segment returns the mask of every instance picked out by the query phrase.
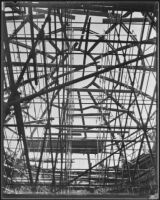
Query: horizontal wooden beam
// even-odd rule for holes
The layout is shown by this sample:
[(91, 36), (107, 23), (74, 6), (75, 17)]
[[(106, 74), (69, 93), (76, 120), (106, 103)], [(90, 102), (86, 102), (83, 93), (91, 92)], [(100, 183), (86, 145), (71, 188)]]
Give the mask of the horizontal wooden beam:
[(130, 93), (133, 91), (129, 90), (125, 89), (127, 90), (121, 90), (123, 89), (119, 90), (113, 89), (114, 90), (110, 89), (99, 89), (85, 88), (66, 88), (66, 90), (72, 91), (87, 92), (99, 92), (97, 93), (101, 92), (105, 92), (103, 93), (108, 92), (106, 93), (110, 92), (113, 93), (111, 92), (116, 93)]
[[(61, 16), (69, 19), (73, 19), (74, 21), (75, 17), (76, 16), (69, 14), (67, 11), (66, 13), (62, 11), (61, 15), (63, 15)], [(46, 10), (38, 8), (35, 8), (32, 10), (39, 13), (48, 14), (48, 10)], [(51, 11), (50, 13), (51, 15), (55, 15), (58, 16), (58, 13), (56, 12)]]
[(118, 1), (110, 2), (112, 1), (104, 2), (98, 2), (93, 4), (92, 2), (82, 1), (77, 2), (67, 1), (67, 3), (63, 2), (65, 1), (60, 2), (56, 1), (44, 2), (46, 1), (38, 2), (22, 2), (20, 1), (15, 4), (11, 2), (7, 2), (5, 3), (5, 7), (13, 7), (17, 6), (24, 7), (36, 7), (47, 8), (62, 9), (64, 8), (69, 9), (86, 9), (90, 10), (107, 12), (109, 10), (115, 10), (126, 11), (143, 12), (141, 11), (150, 12), (154, 12), (155, 10), (156, 4), (158, 8), (158, 4), (153, 1), (154, 2), (149, 1), (144, 3), (140, 2), (136, 2), (132, 1), (132, 2), (123, 1), (123, 2)]
[[(105, 142), (95, 139), (75, 139), (61, 140), (61, 144), (63, 145), (63, 149), (61, 145), (60, 146), (60, 141), (56, 139), (52, 139), (51, 141), (52, 149), (53, 152), (61, 152), (65, 153), (67, 150), (67, 149), (73, 153), (83, 153), (96, 154), (102, 151), (103, 147), (102, 143)], [(42, 145), (43, 143), (43, 139), (38, 139), (38, 138), (34, 140), (34, 138), (33, 138), (30, 140), (27, 139), (28, 148), (30, 152), (41, 152)], [(44, 151), (47, 152), (51, 152), (50, 140), (46, 140), (44, 146)], [(70, 142), (70, 144), (67, 143)], [(64, 147), (65, 145), (65, 149)]]
[[(132, 41), (120, 40), (114, 40), (102, 38), (98, 40), (100, 41), (98, 42), (105, 43), (119, 43), (124, 44), (122, 43), (127, 44), (138, 44), (136, 45), (141, 44), (155, 44), (157, 43), (156, 38), (154, 38), (147, 40), (140, 41), (136, 41), (130, 40)], [(61, 42), (65, 41), (72, 42), (81, 42), (79, 41), (81, 40), (77, 38), (71, 39), (73, 38), (67, 38), (67, 40), (64, 38), (52, 38), (53, 41)], [(21, 37), (23, 36), (19, 37), (19, 36), (15, 38), (18, 40), (31, 40), (31, 37), (25, 36), (27, 37)], [(84, 42), (88, 41), (89, 42), (97, 42), (97, 39), (93, 39), (89, 38), (90, 39), (82, 39), (81, 41)], [(48, 36), (44, 36), (43, 40), (49, 40), (49, 37)], [(35, 41), (38, 38), (34, 38)]]
[[(72, 114), (68, 114), (68, 116), (78, 117), (83, 116), (102, 116), (102, 114), (100, 113), (77, 113), (79, 114), (74, 113)], [(110, 113), (103, 113), (103, 115), (110, 115)]]
[[(105, 129), (103, 128), (109, 129), (107, 128), (120, 129), (140, 129), (138, 130), (145, 128), (141, 126), (142, 127), (136, 126), (111, 126), (109, 127), (105, 125), (84, 125), (86, 126), (82, 125), (60, 125), (56, 124), (58, 125), (54, 124), (54, 125), (49, 124), (48, 126), (50, 127), (61, 128), (83, 128), (90, 129), (97, 128), (101, 128)], [(45, 127), (48, 125), (42, 124), (25, 124), (24, 122), (24, 127), (35, 127), (39, 128), (41, 127)], [(4, 124), (4, 127), (17, 127), (17, 124)], [(147, 127), (147, 129), (151, 129), (152, 130), (156, 129), (156, 127)]]
[[(29, 16), (27, 15), (21, 15), (17, 16), (7, 16), (5, 17), (7, 21), (16, 20), (23, 20)], [(36, 14), (38, 15), (33, 15), (33, 19), (44, 19), (45, 18), (45, 14)]]
[(144, 22), (144, 18), (131, 18), (133, 19), (127, 18), (105, 18), (104, 20), (103, 18), (103, 23), (108, 24), (116, 23), (121, 24), (119, 23), (124, 23), (129, 22), (127, 23), (132, 22), (130, 23), (137, 22)]
[[(50, 68), (55, 67), (59, 66), (57, 67), (62, 68), (66, 67), (73, 68), (81, 68), (85, 65), (68, 64), (66, 65), (65, 63), (64, 65), (60, 64), (57, 65), (52, 63), (46, 63), (46, 67)], [(144, 66), (138, 65), (140, 66), (136, 65), (138, 66), (126, 66), (126, 69), (133, 69), (133, 71), (136, 67), (136, 70), (151, 71), (155, 71), (156, 73), (156, 68), (152, 66)], [(24, 66), (25, 62), (12, 62), (13, 69), (16, 66)], [(97, 68), (100, 69), (109, 67), (111, 65), (97, 65)], [(44, 68), (44, 64), (42, 63), (37, 63), (37, 68)], [(28, 66), (33, 66), (33, 63), (29, 63)], [(68, 53), (71, 54), (77, 54), (74, 52), (70, 52), (72, 53)], [(96, 54), (100, 54), (102, 53), (98, 53)], [(81, 52), (80, 54), (82, 54)]]

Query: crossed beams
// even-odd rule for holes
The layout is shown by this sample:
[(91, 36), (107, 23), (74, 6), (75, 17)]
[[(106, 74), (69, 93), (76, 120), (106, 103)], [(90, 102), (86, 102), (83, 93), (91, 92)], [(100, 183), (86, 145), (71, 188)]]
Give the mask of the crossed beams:
[[(31, 186), (33, 183), (33, 182), (31, 170), (30, 164), (29, 160), (28, 151), (26, 140), (24, 128), (23, 119), (20, 103), (16, 103), (18, 104), (14, 104), (15, 115), (16, 117), (18, 133), (20, 138), (22, 138), (25, 151), (25, 153), (27, 165)], [(10, 99), (19, 99), (20, 97), (20, 96), (17, 90), (16, 85), (14, 81), (14, 79), (12, 67), (11, 63), (10, 50), (8, 40), (8, 34), (5, 20), (5, 16), (3, 12), (4, 18), (4, 25), (3, 23), (4, 29), (4, 34), (5, 50), (7, 59), (7, 63), (9, 72), (10, 82), (11, 91), (11, 95), (8, 101), (8, 103)], [(5, 110), (4, 113), (6, 113)]]
[(122, 68), (126, 66), (126, 65), (134, 62), (148, 57), (156, 55), (154, 54), (156, 53), (151, 53), (146, 55), (145, 55), (138, 58), (133, 59), (128, 61), (124, 63), (118, 64), (120, 65), (111, 66), (105, 69), (101, 70), (97, 72), (94, 72), (90, 74), (84, 76), (71, 81), (69, 81), (63, 84), (58, 84), (60, 85), (47, 89), (43, 89), (35, 94), (19, 99), (21, 100), (16, 100), (15, 102), (15, 100), (11, 102), (9, 102), (9, 105), (12, 105), (18, 101), (19, 102), (21, 102), (30, 101), (36, 97), (37, 97), (44, 94), (54, 91), (58, 89), (60, 89), (73, 84), (76, 83), (81, 82), (79, 81), (85, 80), (104, 73), (117, 68)]
[[(34, 9), (36, 11), (47, 15), (40, 29), (33, 19), (37, 16), (33, 16), (32, 6), (29, 6), (29, 14), (17, 28), (8, 38), (4, 36), (5, 40), (6, 55), (10, 82), (8, 87), (6, 86), (5, 91), (10, 90), (11, 92), (7, 106), (8, 107), (14, 106), (15, 113), (17, 124), (9, 124), (7, 120), (4, 125), (9, 128), (14, 126), (18, 128), (19, 137), (22, 137), (24, 146), (27, 165), (31, 185), (37, 186), (43, 160), (43, 154), (45, 151), (45, 142), (49, 141), (49, 146), (51, 155), (52, 173), (52, 189), (54, 188), (56, 192), (70, 186), (80, 178), (89, 173), (88, 179), (90, 187), (92, 184), (90, 181), (92, 170), (104, 163), (111, 157), (119, 154), (118, 163), (123, 152), (125, 157), (130, 184), (135, 178), (143, 144), (145, 139), (148, 146), (151, 159), (154, 165), (154, 158), (147, 132), (156, 128), (148, 126), (150, 117), (153, 111), (153, 104), (156, 103), (156, 87), (152, 96), (142, 89), (146, 71), (153, 73), (156, 68), (145, 66), (149, 59), (155, 56), (156, 51), (149, 52), (145, 54), (145, 48), (147, 44), (156, 45), (156, 38), (150, 38), (152, 27), (155, 29), (155, 24), (151, 14), (147, 13), (141, 22), (143, 22), (140, 40), (137, 40), (131, 33), (131, 23), (140, 20), (132, 18), (132, 11), (130, 8), (126, 13), (122, 12), (119, 19), (118, 9), (111, 14), (107, 8), (102, 6), (92, 5), (90, 9), (87, 4), (77, 5), (72, 5), (72, 8), (80, 8), (83, 10), (74, 10), (70, 12), (66, 9), (67, 5), (60, 9), (61, 4), (56, 5), (54, 12), (50, 9), (46, 10)], [(111, 139), (105, 140), (111, 142), (108, 147), (117, 149), (112, 152), (99, 162), (92, 166), (90, 165), (91, 160), (89, 154), (87, 154), (88, 164), (88, 169), (78, 175), (65, 183), (64, 184), (62, 169), (63, 169), (64, 157), (63, 153), (64, 149), (63, 143), (67, 144), (67, 138), (64, 134), (67, 129), (72, 129), (72, 136), (82, 130), (86, 139), (89, 133), (96, 133), (94, 128), (104, 128), (105, 135), (111, 134)], [(30, 137), (33, 138), (33, 136), (38, 128), (44, 128), (43, 142), (38, 162), (38, 166), (34, 184), (32, 177), (30, 163), (26, 141), (24, 127), (33, 127)], [(106, 12), (107, 17), (114, 18), (110, 27), (105, 31), (105, 35), (109, 35), (113, 32), (118, 35), (118, 40), (105, 38), (106, 36), (98, 36), (95, 40), (90, 37), (95, 33), (91, 31), (92, 20), (91, 15), (98, 15), (99, 12), (103, 17)], [(21, 46), (26, 49), (30, 49), (26, 62), (21, 63), (23, 68), (18, 77), (16, 83), (13, 77), (13, 71), (20, 62), (11, 62), (9, 47), (9, 43), (17, 46)], [(66, 125), (65, 122), (69, 96), (65, 96), (66, 92), (68, 95), (70, 91), (77, 93), (79, 108), (74, 109), (80, 113), (73, 113), (71, 117), (80, 117), (82, 120), (82, 125)], [(81, 34), (79, 38), (72, 39), (68, 37), (68, 25), (69, 19), (73, 20), (76, 18), (71, 14), (76, 13), (85, 13), (83, 28), (79, 29)], [(47, 105), (41, 114), (39, 121), (29, 113), (22, 109), (21, 103), (34, 103), (34, 99), (41, 96), (41, 100)], [(140, 141), (140, 145), (133, 175), (130, 172), (127, 155), (127, 149)], [(36, 86), (43, 81), (45, 86), (36, 90), (36, 92), (20, 98), (20, 94), (17, 94), (17, 89), (31, 85), (34, 80)], [(137, 97), (145, 98), (151, 102), (149, 111), (147, 112), (148, 116), (145, 124), (141, 112), (141, 108)], [(68, 63), (69, 56), (73, 54), (75, 50), (79, 50), (83, 55), (82, 65), (72, 64)], [(102, 116), (105, 123), (105, 126), (97, 125), (88, 125), (84, 122), (86, 117), (97, 117)], [(110, 106), (101, 108), (96, 101), (93, 94), (100, 92), (106, 94), (106, 99), (102, 99), (102, 104), (106, 101), (110, 102)], [(31, 37), (16, 37), (17, 33), (24, 27), (27, 22), (30, 22)], [(61, 172), (59, 178), (59, 185), (56, 185), (56, 166), (58, 162), (58, 146), (61, 145)], [(69, 88), (69, 86), (94, 77), (94, 79), (87, 88)], [(107, 44), (109, 50), (96, 56), (92, 56), (93, 50), (103, 43)], [(58, 110), (59, 124), (51, 124), (51, 109), (55, 106)], [(136, 89), (134, 81), (138, 70), (144, 69), (140, 87)], [(135, 58), (130, 58), (127, 62), (126, 58), (127, 54), (127, 50), (131, 49), (137, 46), (138, 52)], [(33, 66), (34, 77), (27, 80), (23, 80), (25, 74), (29, 66)], [(147, 36), (147, 39), (143, 39), (143, 33), (146, 25), (146, 21), (153, 21)], [(87, 107), (83, 107), (83, 92), (87, 93), (92, 104)], [(114, 62), (113, 55), (116, 59), (115, 64), (98, 65), (99, 61), (104, 58), (109, 60), (111, 55), (111, 62)], [(46, 52), (45, 45), (47, 41), (54, 49), (55, 57)], [(113, 86), (111, 88), (102, 89), (97, 80), (105, 81)], [(129, 98), (129, 102), (126, 107), (120, 101), (122, 93)], [(83, 70), (82, 76), (71, 80), (65, 79), (74, 73), (78, 73)], [(24, 113), (37, 122), (35, 125), (33, 121), (27, 122), (23, 122), (23, 115)], [(96, 66), (96, 71), (89, 74), (85, 75), (84, 71), (94, 65)], [(127, 34), (127, 40), (120, 40), (120, 31), (122, 28)], [(52, 135), (58, 135), (56, 148), (52, 146)], [(129, 109), (136, 106), (140, 118), (140, 122), (136, 117), (135, 113)], [(125, 69), (130, 85), (122, 81)], [(20, 38), (31, 41), (31, 46), (20, 42)], [(36, 58), (38, 54), (43, 56), (43, 63), (37, 62)], [(54, 31), (52, 31), (51, 20), (51, 14), (54, 19)], [(88, 54), (94, 61), (87, 64), (87, 58)], [(49, 34), (47, 36), (44, 32), (47, 23), (48, 25)], [(118, 79), (115, 78), (116, 69), (120, 69)], [(99, 112), (90, 113), (86, 111), (91, 108)], [(42, 123), (42, 118), (47, 114), (47, 122)], [(38, 50), (38, 42), (42, 42), (42, 50)], [(128, 119), (130, 119), (136, 126), (129, 126)], [(44, 74), (38, 74), (38, 68), (42, 68)], [(52, 134), (52, 128), (58, 129), (58, 133)], [(121, 123), (122, 117), (126, 117), (125, 125)], [(34, 28), (39, 32), (36, 38), (34, 35)], [(56, 150), (55, 161), (52, 154), (54, 148)], [(57, 29), (57, 17), (61, 27)], [(124, 59), (123, 63), (120, 58), (120, 51)], [(129, 22), (129, 28), (125, 25), (125, 21)], [(131, 68), (134, 75), (133, 80), (131, 77), (131, 72)], [(111, 120), (105, 120), (111, 115), (113, 114)], [(116, 139), (117, 134), (121, 136), (120, 140)], [(51, 63), (47, 63), (47, 58), (51, 59)], [(48, 79), (52, 77), (52, 82), (48, 83)], [(108, 111), (107, 113), (102, 113), (102, 109)], [(90, 42), (95, 42), (89, 48)], [(132, 134), (136, 137), (130, 140)], [(62, 33), (61, 38), (56, 34)], [(50, 6), (42, 2), (45, 7)], [(82, 43), (84, 43), (84, 50), (82, 50)], [(137, 64), (142, 61), (141, 67)], [(7, 31), (5, 26), (5, 33), (7, 36)], [(76, 42), (71, 46), (69, 43)], [(56, 98), (58, 103), (53, 102)], [(120, 26), (118, 34), (117, 27)], [(50, 94), (53, 94), (50, 101)], [(58, 46), (62, 43), (62, 48)], [(131, 40), (128, 39), (131, 34)], [(64, 81), (59, 83), (60, 79)], [(112, 109), (111, 104), (115, 106)], [(49, 140), (46, 139), (49, 134)], [(25, 2), (23, 5), (28, 6)], [(33, 63), (29, 62), (33, 59)], [(107, 163), (105, 169), (107, 171)], [(57, 191), (55, 187), (59, 187)], [(50, 67), (50, 72), (47, 71)], [(59, 96), (62, 95), (62, 100)], [(119, 125), (116, 124), (119, 120)], [(84, 40), (84, 33), (86, 35)], [(87, 8), (87, 10), (82, 9)]]

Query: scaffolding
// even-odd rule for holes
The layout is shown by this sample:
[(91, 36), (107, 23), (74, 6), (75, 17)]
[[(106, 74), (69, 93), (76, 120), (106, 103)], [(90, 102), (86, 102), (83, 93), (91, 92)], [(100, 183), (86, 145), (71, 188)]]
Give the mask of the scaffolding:
[(157, 74), (159, 63), (157, 55), (158, 41), (157, 37), (158, 23), (158, 4), (154, 2), (138, 2), (134, 3), (120, 2), (53, 2), (46, 1), (38, 2), (20, 1), (16, 2), (8, 1), (2, 3), (2, 55), (3, 115), (3, 189), (4, 194), (13, 193), (31, 193), (72, 194), (79, 192), (99, 194), (119, 193), (151, 195), (158, 192), (157, 167), (157, 142), (159, 138), (157, 132), (158, 92), (157, 88), (158, 78)]

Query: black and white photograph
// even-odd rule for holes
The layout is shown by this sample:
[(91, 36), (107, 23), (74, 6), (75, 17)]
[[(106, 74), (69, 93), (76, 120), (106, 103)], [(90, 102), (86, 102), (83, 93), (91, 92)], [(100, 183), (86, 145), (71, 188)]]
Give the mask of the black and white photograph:
[(1, 199), (119, 199), (125, 200), (136, 199), (159, 199), (159, 54), (159, 1), (105, 1), (1, 1), (1, 8), (1, 138)]

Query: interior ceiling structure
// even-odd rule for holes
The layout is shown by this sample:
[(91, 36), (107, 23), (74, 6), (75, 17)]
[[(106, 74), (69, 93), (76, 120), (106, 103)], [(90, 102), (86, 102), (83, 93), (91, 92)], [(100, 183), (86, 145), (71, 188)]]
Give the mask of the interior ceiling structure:
[(157, 18), (158, 12), (157, 3), (153, 2), (107, 2), (51, 2), (39, 2), (20, 1), (16, 2), (4, 2), (2, 14), (3, 39), (2, 43), (3, 85), (3, 146), (4, 156), (3, 160), (4, 180), (4, 193), (8, 193), (18, 191), (23, 193), (26, 186), (32, 191), (42, 192), (46, 191), (58, 194), (71, 194), (76, 191), (86, 191), (94, 193), (100, 193), (125, 192), (129, 194), (143, 193), (147, 194), (156, 193), (157, 189), (156, 172), (157, 108), (157, 71), (158, 67), (157, 52)]

